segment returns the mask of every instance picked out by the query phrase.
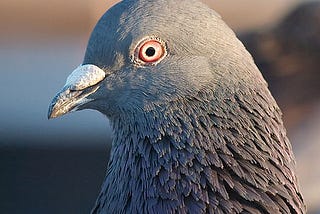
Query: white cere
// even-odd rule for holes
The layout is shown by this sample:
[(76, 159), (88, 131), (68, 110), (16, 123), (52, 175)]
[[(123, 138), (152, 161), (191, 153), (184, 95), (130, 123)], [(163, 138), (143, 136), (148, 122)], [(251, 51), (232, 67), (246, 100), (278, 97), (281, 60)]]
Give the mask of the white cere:
[(89, 87), (94, 85), (100, 82), (104, 79), (106, 75), (104, 71), (98, 67), (94, 65), (90, 64), (85, 64), (87, 65), (81, 65), (72, 72), (68, 77), (66, 82), (65, 87), (67, 87), (71, 90), (82, 90)]

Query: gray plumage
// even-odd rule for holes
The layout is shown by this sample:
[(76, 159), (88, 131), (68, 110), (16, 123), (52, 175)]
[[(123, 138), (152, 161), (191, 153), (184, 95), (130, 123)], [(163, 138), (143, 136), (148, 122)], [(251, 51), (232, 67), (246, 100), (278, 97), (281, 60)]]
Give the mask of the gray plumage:
[[(219, 15), (200, 2), (192, 0), (157, 0), (153, 1), (141, 0), (126, 0), (119, 3), (106, 12), (96, 26), (90, 38), (82, 66), (73, 73), (62, 90), (54, 99), (49, 110), (49, 118), (56, 117), (74, 110), (95, 109), (106, 115), (109, 119), (114, 132), (112, 149), (106, 177), (92, 213), (305, 213), (305, 207), (297, 183), (293, 153), (282, 122), (280, 110), (267, 88), (267, 84), (247, 51), (232, 31), (222, 20)], [(155, 39), (165, 46), (163, 58), (156, 63), (141, 63), (136, 53), (138, 44), (146, 38)], [(90, 69), (95, 70), (97, 75), (92, 74)]]

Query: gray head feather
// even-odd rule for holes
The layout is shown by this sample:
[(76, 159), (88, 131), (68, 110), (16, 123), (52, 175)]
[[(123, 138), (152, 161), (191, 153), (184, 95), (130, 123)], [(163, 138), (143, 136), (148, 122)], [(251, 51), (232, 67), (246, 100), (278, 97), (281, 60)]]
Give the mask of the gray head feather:
[[(90, 38), (83, 64), (94, 64), (107, 73), (106, 78), (94, 87), (95, 92), (87, 95), (88, 102), (77, 107), (77, 109), (89, 108), (98, 110), (108, 116), (113, 127), (114, 135), (113, 146), (106, 176), (102, 189), (92, 213), (261, 213), (304, 213), (305, 209), (294, 172), (294, 161), (291, 147), (282, 122), (280, 110), (268, 90), (267, 85), (249, 54), (230, 28), (222, 21), (219, 15), (200, 2), (192, 0), (175, 1), (171, 0), (125, 0), (112, 7), (99, 21)], [(155, 39), (165, 46), (166, 55), (159, 62), (151, 64), (140, 64), (136, 59), (136, 46), (147, 38)]]

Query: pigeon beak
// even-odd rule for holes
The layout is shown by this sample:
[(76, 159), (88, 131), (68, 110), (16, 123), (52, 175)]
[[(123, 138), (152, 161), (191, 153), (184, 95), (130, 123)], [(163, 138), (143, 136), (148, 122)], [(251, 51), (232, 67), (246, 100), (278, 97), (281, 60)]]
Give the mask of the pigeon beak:
[(73, 71), (67, 79), (65, 86), (62, 89), (53, 99), (49, 107), (48, 115), (48, 119), (55, 118), (74, 111), (78, 110), (80, 107), (89, 102), (93, 100), (87, 97), (96, 92), (100, 87), (99, 83), (106, 77), (106, 72), (94, 65), (87, 64), (85, 65), (81, 65)]

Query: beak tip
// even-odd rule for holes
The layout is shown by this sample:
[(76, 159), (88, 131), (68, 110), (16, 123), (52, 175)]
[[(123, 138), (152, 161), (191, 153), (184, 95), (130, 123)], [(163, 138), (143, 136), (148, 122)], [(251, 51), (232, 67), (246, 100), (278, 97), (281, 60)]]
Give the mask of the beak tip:
[(52, 106), (50, 105), (47, 115), (48, 120), (55, 118), (55, 114), (54, 114)]
[(49, 120), (54, 118), (52, 114), (50, 113), (48, 113), (47, 118)]
[(54, 119), (59, 117), (71, 111), (71, 110), (66, 111), (60, 110), (62, 109), (58, 107), (60, 106), (55, 104), (53, 105), (51, 104), (48, 111), (47, 116), (48, 120)]
[(58, 104), (57, 103), (57, 98), (55, 97), (50, 104), (47, 115), (48, 120), (56, 118), (62, 115)]
[(49, 111), (47, 115), (48, 120), (54, 119), (59, 117), (67, 113), (62, 113), (53, 111)]

